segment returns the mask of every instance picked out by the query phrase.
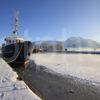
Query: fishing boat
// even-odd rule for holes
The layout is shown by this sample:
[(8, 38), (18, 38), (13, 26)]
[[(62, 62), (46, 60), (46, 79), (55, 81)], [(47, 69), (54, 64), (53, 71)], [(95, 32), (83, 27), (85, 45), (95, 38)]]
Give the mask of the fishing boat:
[(24, 38), (19, 35), (18, 28), (19, 24), (18, 24), (19, 22), (17, 14), (16, 15), (15, 17), (14, 20), (15, 18), (14, 29), (10, 36), (8, 36), (4, 39), (5, 41), (5, 43), (3, 43), (2, 48), (2, 56), (5, 61), (9, 64), (14, 66), (15, 64), (15, 66), (18, 65), (25, 65), (29, 60), (30, 55), (32, 54), (33, 48), (32, 42), (30, 41), (25, 40)]

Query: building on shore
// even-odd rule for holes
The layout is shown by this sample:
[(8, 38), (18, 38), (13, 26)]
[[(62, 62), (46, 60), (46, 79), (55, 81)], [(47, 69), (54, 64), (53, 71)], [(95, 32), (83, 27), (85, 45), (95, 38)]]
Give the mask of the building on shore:
[(58, 41), (54, 42), (42, 41), (44, 42), (38, 42), (34, 43), (34, 51), (32, 52), (63, 52), (64, 51), (64, 47), (63, 43)]

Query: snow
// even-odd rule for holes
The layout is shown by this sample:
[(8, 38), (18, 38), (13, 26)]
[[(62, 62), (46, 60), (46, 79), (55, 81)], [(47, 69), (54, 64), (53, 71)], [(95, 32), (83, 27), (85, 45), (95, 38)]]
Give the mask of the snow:
[(57, 72), (58, 73), (65, 75), (70, 75), (80, 78), (96, 82), (100, 82), (100, 55), (83, 54), (67, 54), (61, 53), (63, 54), (57, 53), (39, 53), (41, 54), (37, 53), (39, 54), (34, 54), (31, 56), (31, 60), (32, 59), (37, 63), (35, 64), (42, 65), (43, 65), (50, 69), (52, 69), (52, 70)]
[(96, 51), (100, 52), (100, 48), (67, 48), (68, 51), (84, 51), (87, 52), (85, 51), (90, 52), (92, 51), (93, 52), (98, 52)]
[(19, 81), (16, 79), (17, 75), (10, 67), (1, 57), (0, 60), (0, 100), (41, 100), (38, 96), (31, 91), (23, 81)]

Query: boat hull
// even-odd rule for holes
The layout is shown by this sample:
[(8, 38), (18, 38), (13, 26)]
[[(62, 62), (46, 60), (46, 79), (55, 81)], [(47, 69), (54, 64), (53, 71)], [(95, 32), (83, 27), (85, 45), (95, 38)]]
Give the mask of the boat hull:
[(9, 64), (16, 65), (21, 65), (26, 63), (27, 62), (28, 62), (30, 56), (33, 50), (32, 42), (28, 41), (25, 41), (21, 43), (16, 43), (8, 45), (2, 47), (2, 56), (5, 61)]

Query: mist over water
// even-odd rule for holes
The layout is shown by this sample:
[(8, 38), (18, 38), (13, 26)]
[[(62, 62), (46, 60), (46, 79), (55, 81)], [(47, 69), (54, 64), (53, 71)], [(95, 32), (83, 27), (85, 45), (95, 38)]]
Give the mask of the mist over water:
[(33, 58), (36, 63), (37, 64), (46, 66), (46, 67), (55, 71), (64, 75), (69, 75), (67, 74), (84, 79), (90, 80), (93, 81), (100, 82), (100, 55), (83, 54), (67, 54), (51, 53), (47, 53), (45, 54), (33, 54), (31, 57), (32, 60)]

